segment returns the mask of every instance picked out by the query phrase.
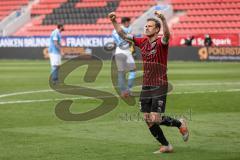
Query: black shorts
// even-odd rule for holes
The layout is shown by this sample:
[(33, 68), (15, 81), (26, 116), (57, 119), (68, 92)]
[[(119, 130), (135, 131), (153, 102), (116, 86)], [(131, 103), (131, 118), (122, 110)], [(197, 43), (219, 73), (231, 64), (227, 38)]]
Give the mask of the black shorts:
[(140, 108), (141, 112), (145, 112), (148, 113), (153, 112), (164, 113), (165, 111), (166, 102), (168, 87), (166, 86), (143, 86), (142, 89), (140, 96)]

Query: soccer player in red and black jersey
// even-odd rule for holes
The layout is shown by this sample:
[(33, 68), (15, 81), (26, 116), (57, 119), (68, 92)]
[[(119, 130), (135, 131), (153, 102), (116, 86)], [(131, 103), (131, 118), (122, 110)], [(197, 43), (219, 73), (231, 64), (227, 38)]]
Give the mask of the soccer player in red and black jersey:
[[(135, 46), (140, 47), (141, 51), (143, 63), (143, 82), (142, 89), (140, 97), (141, 111), (144, 115), (144, 118), (148, 126), (151, 133), (162, 145), (159, 150), (154, 153), (163, 153), (172, 152), (173, 148), (171, 144), (166, 139), (160, 126), (161, 125), (177, 127), (182, 135), (184, 141), (188, 141), (189, 134), (185, 120), (183, 119), (178, 120), (170, 117), (161, 115), (165, 110), (166, 100), (168, 87), (167, 72), (168, 43), (170, 35), (166, 20), (164, 16), (160, 11), (156, 11), (155, 14), (158, 19), (153, 18), (149, 18), (146, 23), (145, 28), (145, 37), (141, 38), (137, 38), (132, 35), (127, 34), (123, 32), (120, 26), (116, 21), (116, 16), (115, 12), (109, 13), (109, 18), (118, 34), (124, 39), (129, 41), (134, 42)], [(158, 34), (161, 28), (161, 24), (159, 20), (163, 21), (162, 22), (163, 32), (163, 36), (159, 38)]]

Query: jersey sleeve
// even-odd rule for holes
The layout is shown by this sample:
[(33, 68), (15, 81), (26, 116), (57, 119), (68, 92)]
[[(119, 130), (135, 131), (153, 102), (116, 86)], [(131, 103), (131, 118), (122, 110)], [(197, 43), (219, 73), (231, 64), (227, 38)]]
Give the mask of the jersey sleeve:
[(142, 45), (145, 40), (145, 38), (137, 38), (133, 36), (133, 38), (132, 38), (135, 46), (142, 48), (141, 47), (141, 43)]
[(118, 44), (118, 40), (119, 38), (116, 32), (116, 30), (113, 30), (112, 35), (112, 37), (115, 43)]
[(161, 39), (161, 43), (164, 45), (168, 45), (169, 42), (169, 38), (168, 38), (164, 36), (162, 36)]
[(53, 32), (53, 33), (52, 37), (54, 41), (58, 41), (58, 36), (57, 32)]
[(161, 37), (159, 37), (157, 41), (158, 45), (159, 45), (164, 49), (168, 49), (169, 43), (167, 43), (163, 42), (163, 38)]

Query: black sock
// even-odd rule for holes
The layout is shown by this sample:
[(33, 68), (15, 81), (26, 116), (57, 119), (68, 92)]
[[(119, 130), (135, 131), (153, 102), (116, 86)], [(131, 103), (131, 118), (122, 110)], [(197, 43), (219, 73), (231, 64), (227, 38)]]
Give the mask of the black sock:
[(151, 133), (162, 145), (167, 146), (169, 145), (167, 144), (169, 144), (164, 135), (162, 130), (159, 125), (155, 124), (153, 126), (149, 128), (149, 129)]
[(178, 120), (167, 116), (162, 116), (162, 123), (161, 121), (160, 125), (172, 126), (180, 128), (181, 124), (182, 123)]

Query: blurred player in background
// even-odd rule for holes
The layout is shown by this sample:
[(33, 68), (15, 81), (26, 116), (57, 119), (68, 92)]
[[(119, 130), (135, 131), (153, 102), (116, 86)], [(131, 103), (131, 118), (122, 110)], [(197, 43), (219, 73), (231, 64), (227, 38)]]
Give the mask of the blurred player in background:
[(204, 46), (208, 47), (211, 46), (212, 46), (212, 39), (209, 34), (206, 34), (205, 37), (204, 42)]
[[(118, 84), (121, 94), (121, 96), (126, 98), (127, 97), (130, 95), (131, 95), (131, 89), (133, 86), (134, 81), (135, 77), (135, 68), (136, 70), (134, 59), (132, 54), (133, 50), (133, 45), (127, 41), (123, 40), (118, 34), (115, 29), (114, 31), (113, 29), (112, 36), (113, 38), (115, 43), (117, 46), (115, 51), (115, 55), (114, 55), (118, 71)], [(122, 27), (121, 25), (121, 27), (123, 31), (127, 34), (130, 34), (131, 32), (130, 23), (131, 19), (128, 17), (123, 17), (121, 20)], [(126, 88), (125, 80), (126, 72), (129, 72), (128, 79), (128, 83)]]
[(64, 31), (64, 26), (62, 24), (58, 24), (56, 29), (52, 31), (51, 35), (50, 36), (50, 42), (48, 50), (49, 54), (51, 69), (52, 79), (53, 84), (56, 84), (58, 81), (58, 71), (59, 67), (61, 64), (62, 51), (61, 48), (61, 32)]
[(194, 36), (190, 36), (190, 35), (185, 39), (185, 43), (183, 43), (187, 46), (192, 46), (192, 42), (194, 38)]
[(160, 21), (154, 18), (148, 18), (145, 28), (145, 33), (146, 37), (141, 38), (137, 38), (130, 34), (126, 34), (119, 25), (116, 21), (116, 14), (113, 12), (108, 15), (113, 25), (117, 32), (124, 40), (133, 41), (135, 45), (139, 47), (141, 51), (143, 63), (143, 82), (142, 91), (140, 96), (141, 112), (143, 112), (145, 120), (148, 126), (151, 133), (162, 145), (159, 150), (153, 153), (165, 153), (172, 152), (173, 148), (164, 135), (160, 125), (170, 126), (177, 127), (182, 135), (184, 141), (187, 141), (189, 135), (186, 123), (187, 122), (183, 119), (178, 120), (167, 116), (163, 116), (160, 114), (165, 112), (166, 99), (168, 90), (167, 69), (167, 65), (168, 45), (170, 34), (165, 17), (162, 13), (156, 10), (155, 15), (162, 21), (163, 29), (163, 36), (158, 38), (158, 34), (161, 28)]

